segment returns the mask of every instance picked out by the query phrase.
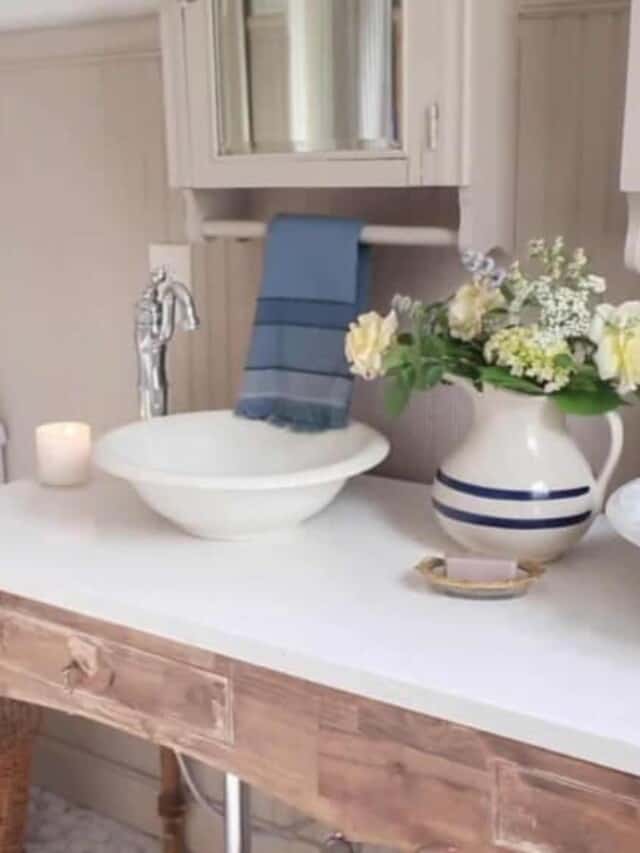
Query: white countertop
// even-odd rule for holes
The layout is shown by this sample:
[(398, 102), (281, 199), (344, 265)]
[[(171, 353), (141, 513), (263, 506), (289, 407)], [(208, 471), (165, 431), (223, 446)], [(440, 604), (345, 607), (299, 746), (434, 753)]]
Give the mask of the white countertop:
[(151, 514), (124, 484), (104, 480), (80, 490), (47, 490), (25, 481), (0, 488), (0, 590), (130, 627), (351, 692), (640, 775), (640, 552), (616, 537), (606, 521), (600, 518), (583, 544), (552, 568), (527, 597), (509, 601), (464, 601), (433, 594), (412, 568), (421, 558), (446, 546), (428, 508), (428, 489), (417, 485), (368, 477), (353, 481), (327, 512), (289, 534), (258, 543), (212, 543), (189, 538)]

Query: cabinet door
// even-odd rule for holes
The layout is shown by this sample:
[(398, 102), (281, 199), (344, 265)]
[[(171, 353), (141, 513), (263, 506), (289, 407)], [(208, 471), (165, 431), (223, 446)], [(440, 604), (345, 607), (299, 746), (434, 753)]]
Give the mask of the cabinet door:
[[(188, 166), (180, 156), (177, 183), (197, 187), (304, 186), (356, 186), (457, 185), (460, 177), (461, 86), (465, 68), (460, 56), (464, 43), (466, 0), (190, 0), (166, 0), (164, 20), (165, 66), (170, 141), (183, 134), (182, 151), (186, 146)], [(187, 105), (188, 138), (179, 130), (181, 98)]]

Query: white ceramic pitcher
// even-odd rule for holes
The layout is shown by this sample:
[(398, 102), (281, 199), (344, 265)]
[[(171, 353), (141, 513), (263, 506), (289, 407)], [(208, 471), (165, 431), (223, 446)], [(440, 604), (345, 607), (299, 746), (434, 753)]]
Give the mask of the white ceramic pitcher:
[(461, 446), (442, 463), (433, 487), (433, 505), (440, 524), (451, 538), (472, 552), (494, 556), (545, 561), (555, 559), (580, 540), (601, 508), (610, 478), (619, 460), (623, 444), (623, 427), (621, 417), (615, 412), (606, 415), (611, 431), (611, 447), (604, 468), (597, 479), (568, 430), (565, 416), (549, 397), (513, 393), (488, 386), (481, 392), (464, 383), (474, 402), (474, 424)]

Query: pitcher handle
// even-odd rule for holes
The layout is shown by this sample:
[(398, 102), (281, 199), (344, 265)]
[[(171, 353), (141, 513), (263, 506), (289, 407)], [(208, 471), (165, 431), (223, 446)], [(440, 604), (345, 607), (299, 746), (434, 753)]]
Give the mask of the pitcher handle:
[(623, 447), (624, 435), (624, 428), (622, 419), (618, 412), (610, 412), (605, 415), (609, 425), (611, 441), (609, 453), (603, 468), (596, 481), (596, 500), (595, 511), (600, 512), (604, 503), (605, 494), (612, 476), (619, 462)]

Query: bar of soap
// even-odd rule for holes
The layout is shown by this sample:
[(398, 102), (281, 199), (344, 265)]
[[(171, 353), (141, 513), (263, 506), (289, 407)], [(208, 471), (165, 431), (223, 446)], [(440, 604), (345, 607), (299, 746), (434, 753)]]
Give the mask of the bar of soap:
[(447, 558), (446, 565), (446, 571), (447, 577), (453, 580), (481, 582), (502, 581), (514, 579), (517, 572), (517, 562), (508, 560), (471, 556), (469, 557), (455, 557)]

